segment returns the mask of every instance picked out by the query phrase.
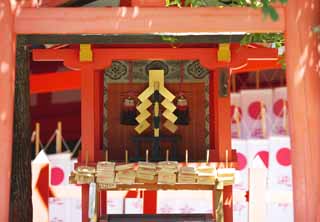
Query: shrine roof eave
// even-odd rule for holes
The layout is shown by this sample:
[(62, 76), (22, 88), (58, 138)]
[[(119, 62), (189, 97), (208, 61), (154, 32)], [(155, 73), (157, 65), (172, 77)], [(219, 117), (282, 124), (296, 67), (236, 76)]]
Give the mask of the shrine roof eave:
[(262, 11), (249, 8), (240, 8), (232, 7), (218, 8), (214, 7), (196, 8), (149, 8), (127, 7), (103, 8), (23, 8), (17, 12), (15, 20), (15, 29), (17, 34), (148, 34), (171, 33), (197, 33), (201, 34), (206, 33), (251, 32), (249, 33), (283, 32), (285, 28), (285, 8), (277, 6), (276, 9), (279, 15), (279, 19), (276, 22), (269, 19), (263, 19)]

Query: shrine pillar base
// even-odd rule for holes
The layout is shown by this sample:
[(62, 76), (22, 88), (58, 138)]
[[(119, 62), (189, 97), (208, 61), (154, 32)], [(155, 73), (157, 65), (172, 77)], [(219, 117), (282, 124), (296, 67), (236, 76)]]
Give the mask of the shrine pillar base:
[(0, 105), (0, 142), (1, 140), (0, 152), (2, 156), (0, 171), (0, 175), (2, 175), (2, 179), (0, 181), (0, 191), (1, 195), (0, 208), (0, 221), (9, 221), (10, 191), (11, 172), (12, 150), (13, 128), (14, 99), (15, 79), (15, 45), (16, 37), (14, 31), (14, 18), (12, 10), (10, 6), (10, 0), (2, 0), (0, 6), (0, 25), (1, 29), (0, 36), (0, 48), (4, 51), (0, 53), (0, 90), (1, 94)]
[(290, 0), (287, 5), (286, 26), (286, 52), (287, 74), (288, 100), (292, 153), (293, 190), (294, 208), (294, 217), (296, 222), (305, 221), (320, 221), (320, 179), (318, 171), (320, 167), (320, 100), (320, 86), (319, 63), (320, 59), (319, 52), (319, 34), (311, 32), (313, 27), (320, 24), (320, 2), (312, 0)]

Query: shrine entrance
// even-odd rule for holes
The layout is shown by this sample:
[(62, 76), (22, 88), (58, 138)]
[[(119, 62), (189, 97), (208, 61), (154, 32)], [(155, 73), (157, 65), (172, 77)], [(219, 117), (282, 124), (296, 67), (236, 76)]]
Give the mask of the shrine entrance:
[[(198, 163), (206, 161), (211, 163), (215, 167), (234, 167), (236, 160), (235, 151), (231, 150), (230, 123), (230, 88), (229, 84), (230, 74), (261, 69), (269, 69), (279, 66), (277, 50), (260, 46), (242, 46), (236, 42), (222, 43), (211, 43), (215, 36), (198, 36), (191, 41), (186, 37), (180, 37), (183, 41), (188, 41), (177, 46), (162, 42), (137, 45), (103, 44), (103, 37), (99, 37), (99, 44), (87, 44), (92, 37), (80, 36), (76, 46), (72, 40), (69, 44), (51, 48), (32, 50), (32, 59), (39, 62), (44, 61), (61, 61), (69, 71), (56, 75), (56, 79), (59, 83), (59, 90), (74, 89), (81, 89), (81, 132), (82, 148), (79, 158), (79, 166), (88, 163), (94, 166), (97, 162), (105, 159), (105, 152), (108, 151), (108, 159), (112, 161), (135, 161), (148, 159), (145, 150), (150, 150), (150, 160), (157, 161), (167, 159), (166, 151), (170, 150), (170, 160), (189, 161)], [(162, 128), (156, 133), (155, 127), (145, 128), (143, 134), (137, 133), (135, 121), (141, 123), (145, 120), (152, 121), (147, 112), (140, 122), (137, 115), (129, 112), (132, 104), (142, 114), (138, 107), (146, 100), (137, 101), (142, 92), (148, 88), (150, 70), (161, 70), (164, 75), (164, 86), (177, 99), (168, 99), (174, 106), (179, 107), (179, 99), (183, 98), (182, 104), (186, 105), (181, 111), (188, 109), (188, 114), (178, 121), (182, 124), (170, 125)], [(218, 188), (223, 190), (223, 198), (214, 204), (216, 208), (215, 217), (223, 218), (227, 221), (232, 221), (232, 186), (226, 184)], [(144, 188), (152, 190), (144, 192), (144, 214), (156, 214), (157, 195), (155, 189), (169, 189), (165, 187), (154, 187), (148, 185)], [(83, 221), (88, 221), (89, 193), (89, 185), (85, 183), (82, 187), (82, 203)], [(99, 193), (98, 217), (106, 215), (106, 190)], [(174, 189), (208, 189), (212, 191), (212, 187), (181, 186), (178, 184)], [(155, 134), (159, 136), (160, 146), (156, 155), (153, 147)], [(173, 122), (172, 117), (173, 109), (165, 117)], [(52, 90), (47, 83), (40, 91)], [(41, 82), (48, 82), (48, 76), (43, 74)], [(66, 43), (61, 40), (51, 39), (55, 43)], [(27, 39), (36, 39), (36, 36), (27, 36)], [(74, 81), (67, 81), (71, 74)], [(118, 189), (130, 189), (130, 187), (122, 187)], [(148, 112), (157, 112), (150, 108)], [(218, 191), (212, 195), (221, 195)], [(165, 107), (170, 110), (170, 103)], [(78, 38), (72, 36), (73, 41)], [(226, 41), (224, 36), (221, 41)], [(214, 201), (219, 200), (214, 196)], [(164, 114), (163, 110), (157, 110)], [(179, 117), (179, 113), (173, 114)]]
[[(112, 160), (124, 160), (126, 148), (129, 153), (129, 159), (134, 160), (142, 160), (146, 149), (150, 149), (150, 160), (164, 160), (166, 150), (169, 150), (171, 160), (184, 160), (185, 150), (188, 150), (190, 161), (205, 161), (206, 155), (206, 150), (210, 148), (210, 111), (209, 104), (210, 100), (209, 90), (210, 86), (209, 83), (210, 71), (200, 65), (198, 61), (167, 61), (156, 60), (152, 61), (113, 61), (111, 67), (104, 70), (104, 109), (103, 144), (105, 148), (109, 150), (109, 155)], [(178, 108), (173, 112), (177, 117), (176, 129), (171, 131), (162, 126), (166, 119), (161, 118), (160, 137), (160, 150), (154, 155), (155, 150), (151, 149), (153, 142), (153, 126), (148, 127), (142, 134), (138, 134), (134, 129), (138, 124), (135, 120), (139, 113), (134, 109), (130, 109), (130, 104), (126, 104), (130, 98), (135, 105), (138, 105), (138, 97), (147, 87), (149, 69), (157, 69), (164, 70), (165, 84), (166, 88), (176, 97), (172, 103)], [(159, 112), (161, 113), (165, 112), (163, 108)]]

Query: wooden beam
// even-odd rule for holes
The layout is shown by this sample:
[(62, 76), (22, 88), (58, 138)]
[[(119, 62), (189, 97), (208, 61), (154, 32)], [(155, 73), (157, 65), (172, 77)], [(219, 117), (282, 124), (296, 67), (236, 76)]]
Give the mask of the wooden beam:
[(10, 1), (8, 0), (1, 1), (0, 12), (1, 16), (0, 23), (1, 30), (0, 35), (0, 48), (5, 51), (0, 54), (0, 87), (1, 91), (0, 108), (0, 140), (1, 142), (0, 151), (2, 158), (0, 165), (0, 175), (2, 175), (2, 179), (0, 181), (0, 191), (1, 195), (0, 208), (0, 221), (9, 221), (10, 191), (11, 175), (12, 157), (13, 127), (14, 99), (15, 79), (15, 45), (16, 37), (14, 31), (14, 18), (11, 9)]
[(24, 8), (16, 14), (15, 28), (16, 34), (143, 34), (166, 33), (187, 33), (240, 32), (260, 33), (265, 32), (283, 32), (285, 29), (284, 18), (284, 8), (277, 6), (276, 8), (279, 14), (279, 20), (275, 22), (268, 19), (264, 19), (261, 10), (257, 10), (250, 8), (227, 7), (223, 8), (214, 7), (192, 8), (178, 8), (174, 7), (170, 8), (141, 8), (133, 7), (128, 8), (124, 7), (106, 8)]
[(320, 91), (319, 60), (320, 62), (319, 45), (319, 34), (312, 32), (312, 28), (316, 25), (320, 23), (320, 1), (307, 0), (303, 1), (297, 0), (290, 0), (288, 4), (286, 20), (286, 51), (288, 102), (291, 141), (292, 149), (291, 157), (292, 161), (293, 183), (294, 215), (295, 221), (319, 221), (320, 197), (320, 179), (319, 175), (320, 161), (320, 123)]
[[(23, 35), (26, 40), (27, 44), (32, 44), (36, 45), (41, 44), (83, 44), (87, 43), (96, 44), (106, 44), (115, 45), (120, 44), (135, 45), (158, 44), (162, 44), (171, 46), (183, 44), (209, 44), (230, 42), (231, 43), (239, 43), (245, 35), (228, 35), (230, 34), (222, 35), (184, 35), (180, 36), (172, 35), (165, 35), (165, 36), (153, 34), (124, 34), (120, 35), (110, 34), (90, 35), (68, 34), (61, 35), (53, 34), (46, 35), (42, 34), (26, 34), (28, 35)], [(169, 40), (164, 40), (169, 38), (173, 38), (177, 41), (172, 43)]]
[(74, 90), (79, 89), (80, 91), (81, 85), (81, 73), (78, 71), (69, 71), (67, 72), (48, 73), (46, 74), (31, 74), (30, 77), (30, 93), (33, 94), (51, 92), (69, 90)]
[(243, 66), (238, 67), (236, 68), (232, 68), (231, 70), (231, 74), (237, 74), (249, 72), (253, 72), (258, 70), (263, 71), (261, 70), (278, 69), (282, 69), (282, 66), (278, 60), (267, 60), (253, 61), (251, 60)]
[[(239, 70), (243, 67), (247, 66), (249, 62), (255, 63), (266, 60), (271, 61), (278, 61), (278, 56), (277, 49), (263, 48), (258, 48), (236, 47), (231, 49), (232, 57), (231, 63), (229, 64), (225, 62), (217, 62), (217, 48), (139, 48), (139, 50), (132, 48), (127, 49), (119, 48), (115, 48), (93, 49), (94, 53), (94, 61), (96, 70), (97, 68), (103, 69), (109, 65), (106, 61), (119, 60), (155, 60), (159, 59), (166, 60), (199, 60), (202, 65), (207, 68), (212, 70), (219, 67), (230, 66), (231, 70), (235, 69)], [(72, 68), (77, 69), (77, 62), (78, 49), (61, 49), (57, 50), (53, 49), (33, 49), (33, 61), (64, 61), (65, 66)]]

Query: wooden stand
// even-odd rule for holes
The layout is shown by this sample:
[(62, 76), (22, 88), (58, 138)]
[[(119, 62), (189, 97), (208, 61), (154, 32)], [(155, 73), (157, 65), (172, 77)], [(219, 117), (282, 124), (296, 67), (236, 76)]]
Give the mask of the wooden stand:
[[(133, 184), (97, 184), (96, 201), (96, 217), (99, 222), (99, 218), (107, 218), (107, 213), (101, 208), (106, 207), (101, 201), (107, 202), (106, 197), (107, 191), (142, 190), (145, 192), (155, 192), (159, 190), (209, 190), (213, 191), (213, 210), (212, 214), (215, 222), (225, 222), (224, 216), (225, 218), (224, 208), (225, 210), (224, 201), (225, 197), (224, 193), (225, 189), (227, 191), (226, 196), (229, 195), (228, 191), (231, 186), (228, 184), (226, 188), (220, 176), (216, 181), (216, 184), (184, 184), (180, 183), (172, 184), (164, 184), (156, 183), (156, 179), (154, 183), (145, 183), (137, 182)], [(208, 162), (203, 163), (179, 163), (180, 167), (188, 165), (193, 167), (206, 166), (211, 166), (215, 168), (223, 168), (230, 167), (234, 168), (236, 162), (230, 162), (226, 161), (222, 162)], [(95, 166), (95, 163), (86, 163), (87, 166)], [(83, 187), (87, 187), (89, 185), (84, 184)], [(151, 212), (150, 214), (156, 214), (156, 212)], [(209, 156), (209, 152), (207, 152), (207, 156)], [(143, 213), (148, 214), (148, 211)], [(138, 166), (136, 164), (135, 168)]]
[[(100, 197), (99, 193), (102, 191), (109, 191), (130, 190), (134, 190), (141, 189), (150, 191), (167, 190), (209, 190), (213, 191), (214, 203), (213, 215), (214, 221), (219, 222), (224, 222), (223, 215), (223, 184), (221, 188), (221, 186), (197, 184), (177, 184), (173, 185), (163, 184), (134, 184), (130, 185), (120, 184), (121, 185), (117, 185), (117, 188), (105, 189), (99, 189), (99, 185), (97, 188), (97, 197)], [(100, 214), (97, 211), (97, 218), (99, 218), (98, 220), (99, 222), (101, 217), (106, 217), (106, 215)], [(97, 203), (97, 206), (99, 206), (99, 203)]]

